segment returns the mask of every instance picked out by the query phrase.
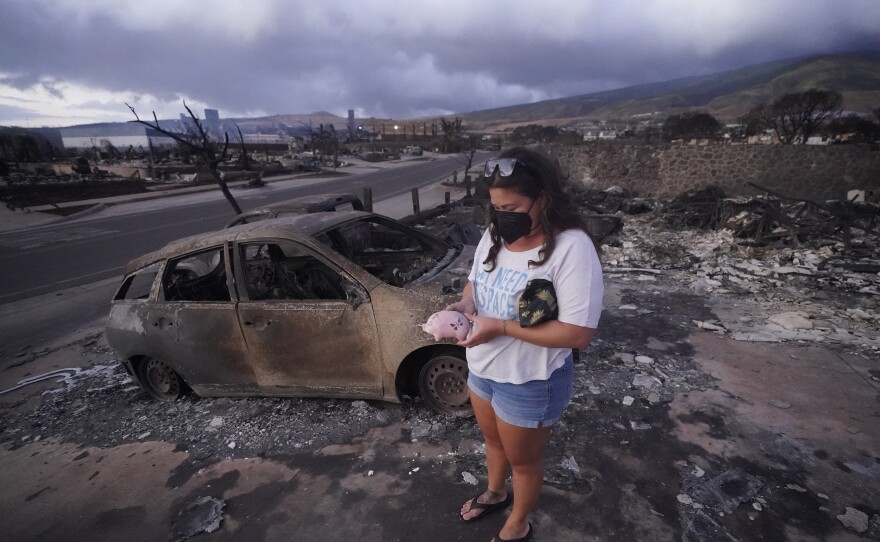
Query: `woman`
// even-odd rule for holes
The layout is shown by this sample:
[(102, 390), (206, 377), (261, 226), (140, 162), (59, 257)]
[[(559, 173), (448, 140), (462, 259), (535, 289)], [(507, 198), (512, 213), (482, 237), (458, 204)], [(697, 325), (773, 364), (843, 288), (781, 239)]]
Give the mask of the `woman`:
[[(527, 518), (539, 498), (543, 476), (542, 455), (554, 424), (571, 398), (573, 378), (572, 349), (585, 348), (591, 341), (600, 315), (603, 289), (601, 269), (596, 249), (570, 197), (563, 192), (561, 174), (557, 166), (543, 154), (524, 148), (512, 148), (486, 163), (485, 175), (491, 202), (488, 214), (491, 223), (477, 247), (473, 268), (461, 300), (446, 308), (464, 313), (473, 323), (471, 335), (459, 344), (467, 348), (470, 395), (478, 424), (485, 440), (489, 488), (464, 504), (460, 512), (464, 521), (473, 521), (505, 508), (513, 501), (513, 508), (496, 541), (525, 541), (532, 537), (532, 527)], [(528, 282), (537, 278), (551, 281), (559, 311), (557, 318), (533, 325), (519, 317), (519, 300)], [(512, 495), (506, 490), (505, 481), (509, 466), (512, 470)]]

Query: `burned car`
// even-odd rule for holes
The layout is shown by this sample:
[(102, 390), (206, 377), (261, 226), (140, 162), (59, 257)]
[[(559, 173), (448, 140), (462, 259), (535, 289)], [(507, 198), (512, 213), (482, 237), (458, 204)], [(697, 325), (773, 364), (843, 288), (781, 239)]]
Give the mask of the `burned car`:
[(227, 228), (247, 223), (302, 214), (322, 212), (353, 210), (364, 211), (364, 204), (356, 195), (344, 193), (327, 193), (299, 197), (286, 200), (239, 214), (226, 226)]
[(130, 375), (155, 399), (173, 400), (189, 389), (202, 396), (299, 396), (378, 399), (393, 402), (418, 395), (436, 411), (465, 415), (471, 412), (466, 384), (467, 368), (463, 349), (452, 343), (438, 343), (419, 327), (431, 314), (458, 299), (472, 261), (474, 247), (449, 244), (384, 216), (355, 211), (306, 214), (257, 222), (179, 240), (129, 263), (122, 283), (113, 300), (106, 329), (107, 340)]

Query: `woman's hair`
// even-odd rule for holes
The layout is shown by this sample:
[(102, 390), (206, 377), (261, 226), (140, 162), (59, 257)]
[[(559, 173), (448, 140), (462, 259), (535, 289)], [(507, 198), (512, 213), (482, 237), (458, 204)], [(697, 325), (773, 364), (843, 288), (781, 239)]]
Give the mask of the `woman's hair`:
[[(534, 201), (544, 192), (547, 203), (539, 218), (544, 237), (544, 243), (537, 261), (529, 260), (529, 265), (541, 266), (549, 259), (555, 248), (554, 230), (581, 229), (595, 242), (585, 222), (577, 211), (573, 197), (565, 192), (565, 181), (558, 165), (543, 154), (533, 150), (521, 147), (515, 147), (502, 152), (497, 158), (512, 158), (517, 161), (510, 175), (502, 176), (500, 170), (496, 169), (491, 176), (484, 179), (489, 188), (502, 188), (511, 190)], [(488, 264), (487, 272), (495, 269), (497, 255), (501, 247), (501, 238), (496, 227), (494, 208), (490, 204), (487, 209), (490, 226), (490, 238), (492, 243), (486, 259), (482, 264)]]

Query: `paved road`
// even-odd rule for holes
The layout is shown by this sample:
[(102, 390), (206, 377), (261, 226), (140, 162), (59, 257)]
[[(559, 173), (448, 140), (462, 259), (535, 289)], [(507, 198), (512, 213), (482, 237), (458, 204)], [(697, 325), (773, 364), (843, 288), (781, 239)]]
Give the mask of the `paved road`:
[[(232, 212), (227, 202), (218, 196), (219, 192), (212, 194), (212, 202), (196, 197), (192, 203), (173, 206), (169, 198), (162, 199), (167, 205), (153, 205), (153, 210), (136, 214), (67, 222), (0, 235), (0, 304), (31, 297), (120, 275), (124, 264), (132, 258), (160, 247), (174, 239), (220, 228), (232, 218)], [(233, 191), (242, 208), (246, 210), (280, 200), (323, 192), (352, 192), (361, 194), (364, 187), (372, 187), (375, 202), (408, 192), (413, 188), (433, 183), (462, 167), (459, 162), (449, 157), (437, 160), (414, 163), (376, 172), (337, 178), (325, 182), (277, 190), (253, 189)]]

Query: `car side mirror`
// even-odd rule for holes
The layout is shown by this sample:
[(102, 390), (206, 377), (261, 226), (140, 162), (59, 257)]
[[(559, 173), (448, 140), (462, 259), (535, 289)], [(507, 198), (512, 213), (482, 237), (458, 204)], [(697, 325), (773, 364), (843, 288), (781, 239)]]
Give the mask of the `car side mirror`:
[(353, 310), (356, 310), (361, 305), (369, 302), (370, 300), (368, 292), (360, 285), (345, 279), (343, 284), (343, 288), (345, 292), (347, 301), (351, 304)]

